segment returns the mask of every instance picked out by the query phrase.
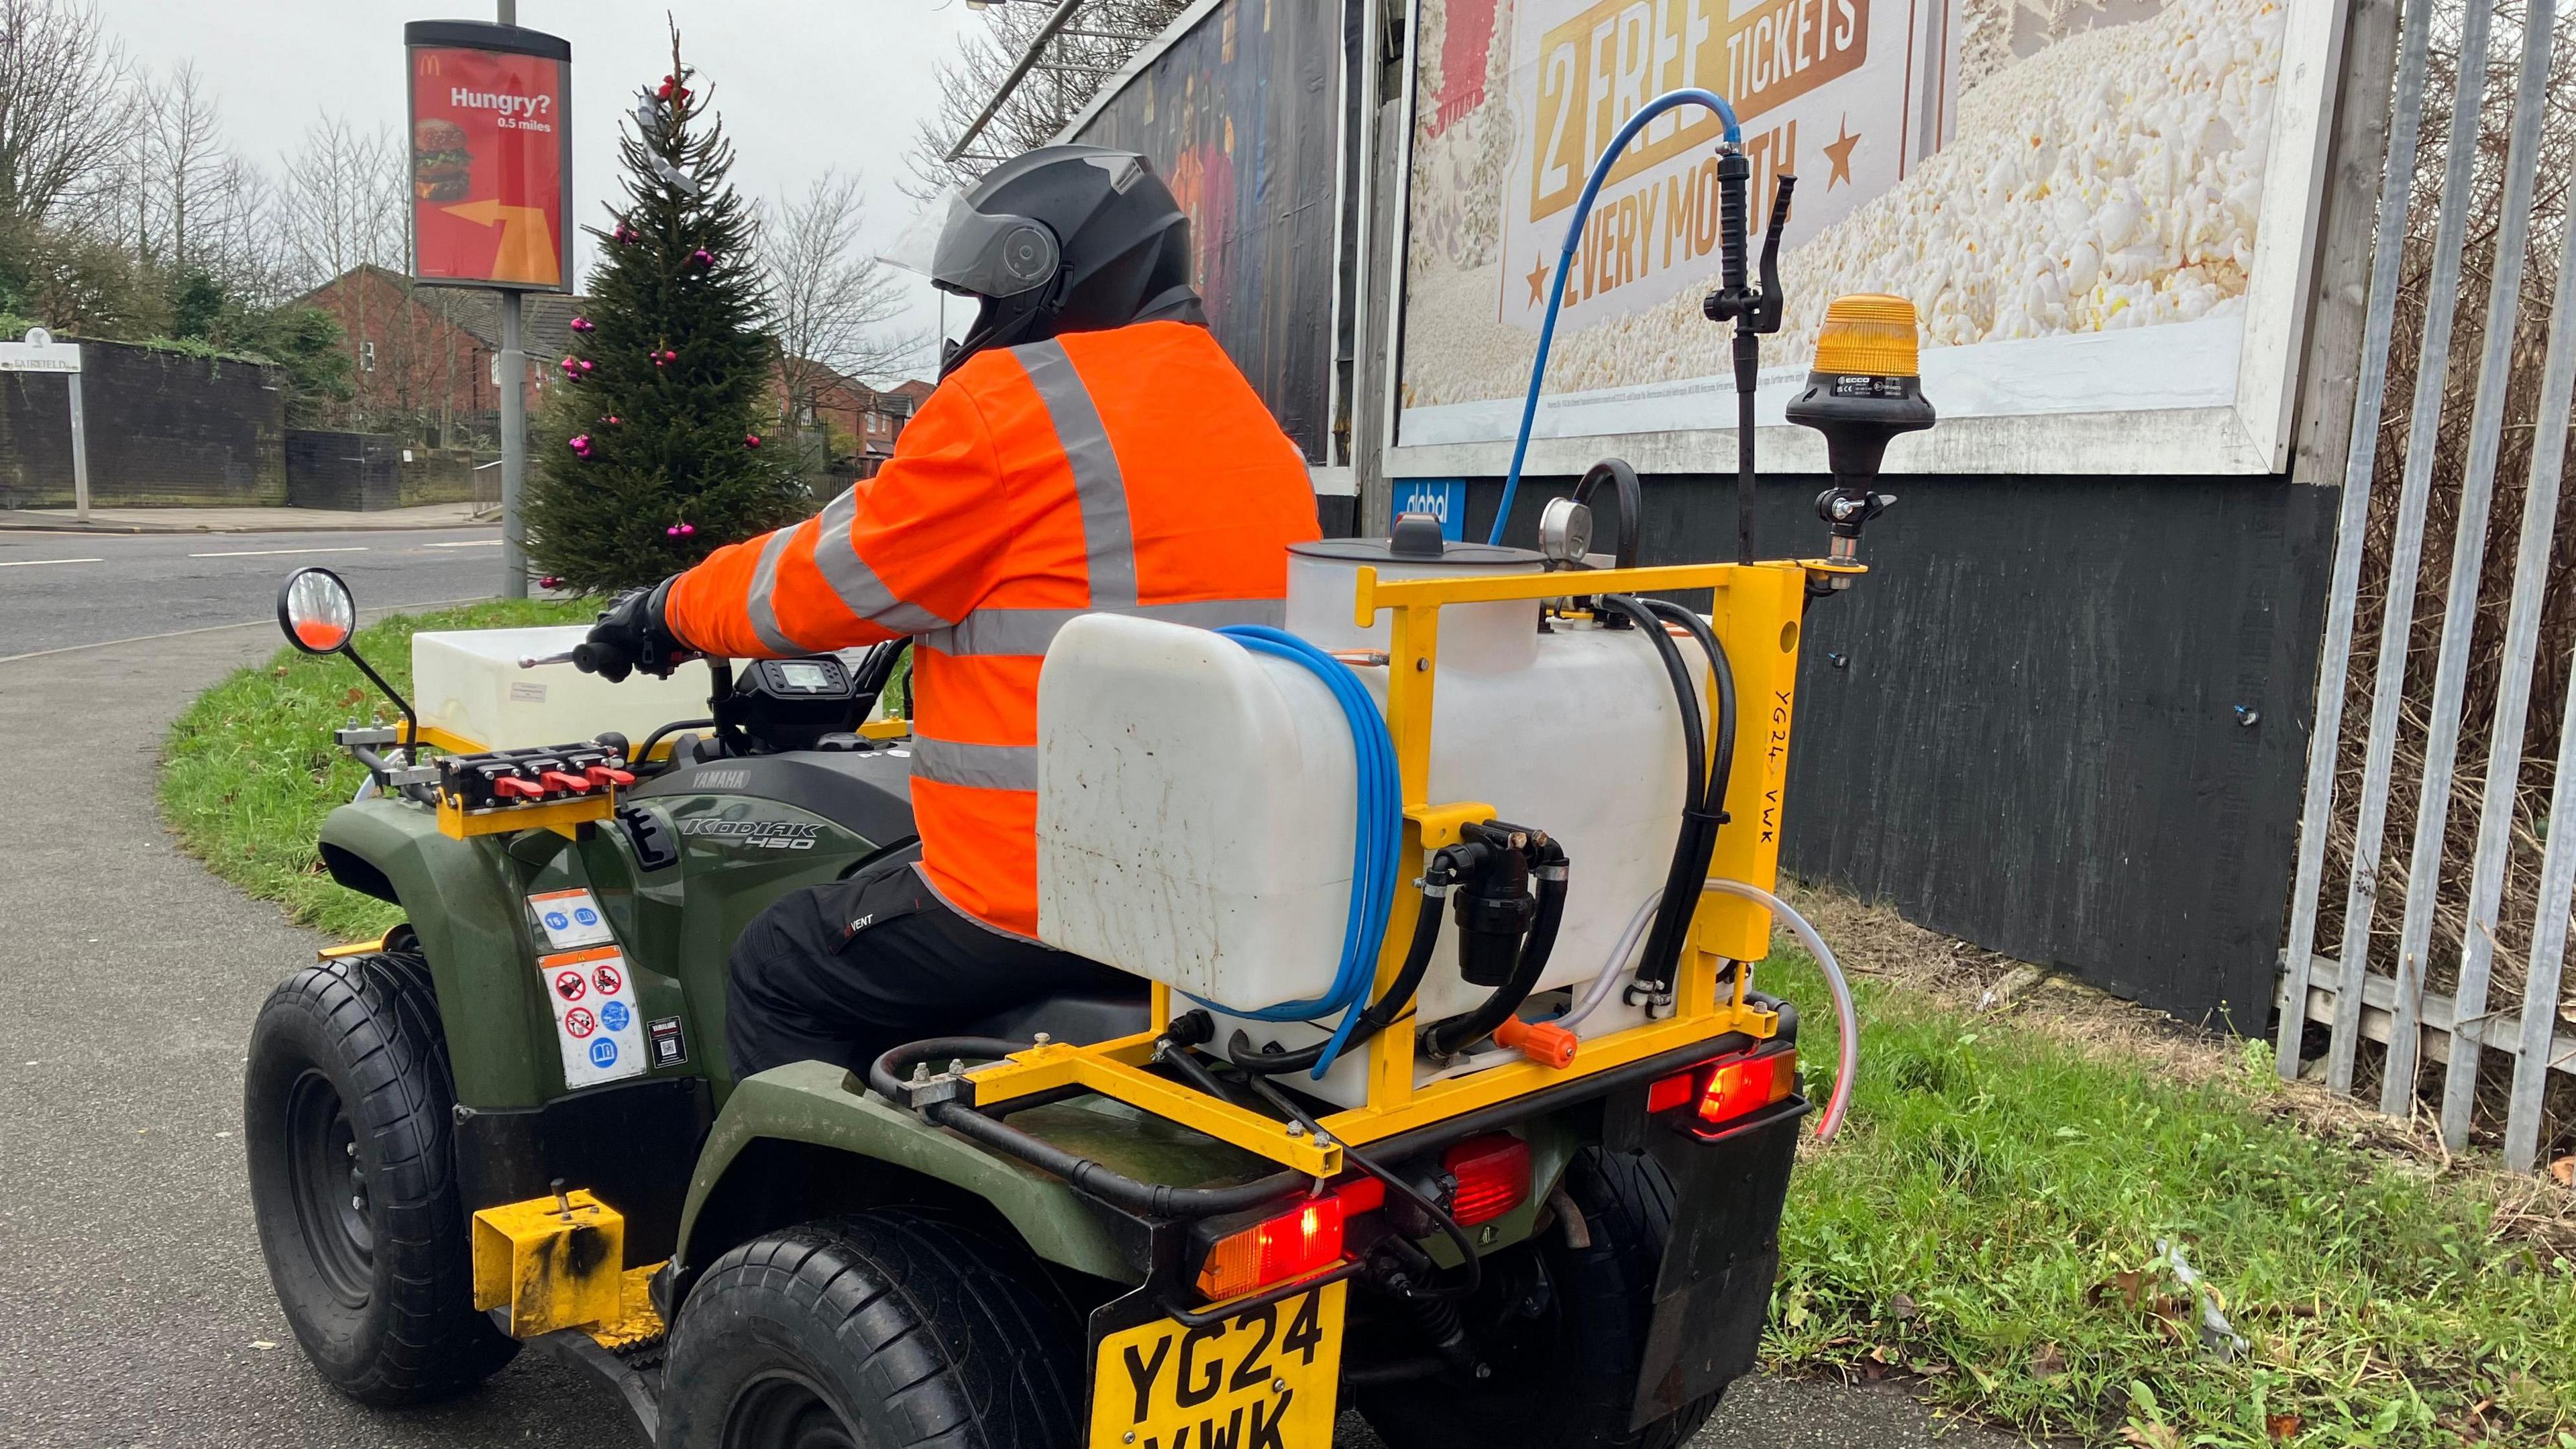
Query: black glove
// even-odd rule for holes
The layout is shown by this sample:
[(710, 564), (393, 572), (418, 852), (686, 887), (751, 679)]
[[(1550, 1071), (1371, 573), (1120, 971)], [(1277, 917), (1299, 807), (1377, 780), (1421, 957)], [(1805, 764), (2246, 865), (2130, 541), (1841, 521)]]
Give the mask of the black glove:
[(602, 612), (585, 640), (572, 651), (572, 662), (582, 671), (597, 674), (613, 682), (622, 682), (636, 669), (658, 677), (667, 677), (678, 664), (699, 656), (669, 631), (664, 621), (664, 602), (673, 580), (668, 578), (651, 590), (633, 590), (620, 595)]

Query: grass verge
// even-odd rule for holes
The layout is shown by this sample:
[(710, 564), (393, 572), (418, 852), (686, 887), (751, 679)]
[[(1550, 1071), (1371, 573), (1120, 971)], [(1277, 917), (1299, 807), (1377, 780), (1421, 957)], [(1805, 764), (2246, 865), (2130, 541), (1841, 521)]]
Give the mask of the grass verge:
[[(391, 709), (348, 661), (282, 649), (266, 663), (237, 671), (201, 696), (175, 721), (164, 744), (159, 793), (163, 813), (183, 845), (219, 876), (254, 896), (276, 901), (298, 922), (350, 939), (382, 933), (401, 917), (397, 908), (341, 887), (322, 871), (316, 853), (316, 835), (328, 810), (350, 798), (365, 778), (364, 771), (331, 741), (332, 730), (352, 720), (391, 715)], [(357, 648), (400, 690), (410, 688), (410, 636), (417, 630), (506, 627), (587, 620), (597, 611), (595, 601), (493, 601), (417, 615), (395, 615), (360, 631)]]
[[(1766, 1357), (1784, 1372), (1910, 1373), (1928, 1399), (2053, 1438), (2146, 1446), (2448, 1446), (2489, 1443), (2576, 1449), (2576, 1211), (2559, 1188), (2458, 1165), (2428, 1165), (2318, 1137), (2272, 1073), (2268, 1047), (2202, 1045), (2199, 1070), (2176, 1067), (2177, 1049), (2140, 1052), (2114, 1034), (1976, 1013), (1919, 988), (1857, 980), (1864, 1043), (1854, 1108), (1840, 1141), (1807, 1151), (1793, 1183)], [(1810, 1086), (1828, 1086), (1833, 1053), (1821, 975), (1804, 955), (1782, 949), (1756, 978), (1815, 1008), (1806, 1018)], [(2169, 1267), (2159, 1243), (2176, 1246), (2218, 1295), (2203, 1301)], [(2208, 1332), (2203, 1307), (2218, 1308), (2243, 1347)]]

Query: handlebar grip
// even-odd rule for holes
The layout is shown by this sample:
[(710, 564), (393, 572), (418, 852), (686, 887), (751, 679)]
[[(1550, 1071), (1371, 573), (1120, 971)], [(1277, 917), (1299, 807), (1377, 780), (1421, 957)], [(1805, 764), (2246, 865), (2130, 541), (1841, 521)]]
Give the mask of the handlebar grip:
[(1719, 158), (1721, 274), (1722, 285), (1730, 294), (1743, 295), (1748, 285), (1748, 229), (1750, 160), (1740, 151), (1731, 151)]

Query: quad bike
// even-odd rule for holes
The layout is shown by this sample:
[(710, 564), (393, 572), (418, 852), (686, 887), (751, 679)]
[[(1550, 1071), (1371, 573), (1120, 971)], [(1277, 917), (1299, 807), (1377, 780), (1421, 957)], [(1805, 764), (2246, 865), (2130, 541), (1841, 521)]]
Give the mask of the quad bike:
[[(404, 722), (338, 732), (371, 783), (323, 824), (319, 856), (338, 883), (400, 906), (407, 921), (379, 940), (328, 950), (276, 989), (254, 1027), (245, 1095), (253, 1200), (275, 1290), (314, 1369), (354, 1399), (395, 1405), (467, 1389), (528, 1345), (563, 1355), (615, 1387), (650, 1441), (679, 1449), (920, 1443), (1154, 1449), (1327, 1449), (1338, 1410), (1355, 1407), (1391, 1447), (1679, 1445), (1756, 1360), (1805, 1095), (1795, 1008), (1753, 985), (1766, 952), (1801, 619), (1865, 571), (1852, 555), (1886, 437), (1930, 421), (1912, 385), (1910, 313), (1903, 369), (1818, 379), (1807, 412), (1835, 446), (1831, 558), (1638, 567), (1636, 475), (1611, 462), (1547, 510), (1541, 553), (1445, 542), (1430, 518), (1400, 519), (1392, 539), (1303, 546), (1292, 561), (1287, 623), (1315, 647), (1098, 614), (1065, 625), (1040, 680), (1040, 935), (1136, 974), (1133, 991), (1050, 998), (888, 1053), (864, 1073), (808, 1062), (737, 1078), (724, 1059), (727, 952), (748, 921), (785, 891), (900, 865), (914, 849), (906, 728), (878, 705), (899, 650), (706, 667), (707, 717), (553, 745), (471, 735), (387, 691)], [(280, 622), (297, 647), (351, 660), (356, 606), (335, 575), (308, 568), (281, 590)], [(1839, 1123), (1852, 1078), (1854, 1021), (1823, 942), (1790, 920), (1835, 981), (1840, 1063), (1821, 1128)], [(1589, 495), (1617, 492), (1619, 547), (1591, 553)], [(1709, 589), (1705, 614), (1639, 596)]]

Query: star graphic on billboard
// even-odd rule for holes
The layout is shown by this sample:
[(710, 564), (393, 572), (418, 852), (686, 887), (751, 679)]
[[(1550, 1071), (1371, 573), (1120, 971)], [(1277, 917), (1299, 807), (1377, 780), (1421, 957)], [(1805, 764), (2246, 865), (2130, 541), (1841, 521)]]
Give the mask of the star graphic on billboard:
[(1543, 255), (1527, 278), (1530, 285), (1530, 304), (1534, 306), (1539, 305), (1543, 300), (1548, 273), (1546, 262)]
[(1846, 114), (1838, 124), (1838, 139), (1822, 148), (1831, 163), (1831, 168), (1828, 180), (1828, 190), (1837, 184), (1848, 184), (1852, 182), (1850, 163), (1851, 154), (1861, 137), (1849, 131)]

